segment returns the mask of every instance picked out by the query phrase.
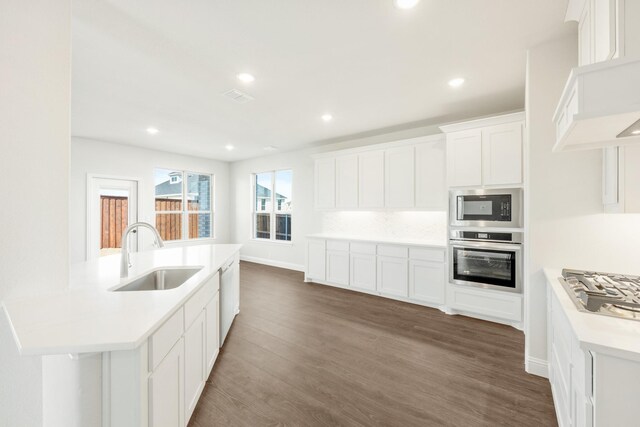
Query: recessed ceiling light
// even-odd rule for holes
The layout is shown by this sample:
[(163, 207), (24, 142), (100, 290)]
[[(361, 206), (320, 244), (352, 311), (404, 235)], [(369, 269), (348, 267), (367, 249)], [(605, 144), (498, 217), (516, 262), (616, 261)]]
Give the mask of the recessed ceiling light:
[(225, 145), (226, 150), (228, 151), (232, 151), (234, 148), (234, 146), (230, 144), (226, 144), (228, 145)]
[(464, 78), (455, 78), (453, 79), (452, 79), (448, 82), (449, 86), (456, 88), (461, 86), (464, 84), (465, 80)]
[(152, 127), (148, 127), (146, 130), (149, 134), (154, 135), (158, 133), (160, 131), (156, 128)]
[(241, 73), (237, 75), (238, 80), (239, 80), (244, 83), (252, 83), (255, 79), (256, 78), (252, 75), (248, 73)]
[(394, 4), (396, 8), (405, 10), (414, 8), (419, 2), (421, 0), (394, 0)]
[(323, 121), (328, 122), (332, 120), (333, 118), (333, 116), (331, 114), (327, 113), (325, 114), (323, 114), (321, 118), (322, 118)]
[(640, 128), (639, 130), (635, 130), (631, 132), (633, 135), (640, 135)]

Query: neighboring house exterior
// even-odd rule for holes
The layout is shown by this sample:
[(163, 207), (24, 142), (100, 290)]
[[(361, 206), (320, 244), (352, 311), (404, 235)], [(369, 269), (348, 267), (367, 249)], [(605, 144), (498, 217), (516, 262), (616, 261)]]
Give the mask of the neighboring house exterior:
[[(291, 213), (291, 200), (281, 194), (275, 193), (276, 228), (276, 232), (275, 236), (276, 240), (291, 241)], [(256, 217), (255, 232), (255, 237), (270, 239), (270, 213), (257, 213)], [(259, 184), (256, 184), (256, 212), (262, 212), (266, 211), (266, 204), (271, 201), (271, 190)]]

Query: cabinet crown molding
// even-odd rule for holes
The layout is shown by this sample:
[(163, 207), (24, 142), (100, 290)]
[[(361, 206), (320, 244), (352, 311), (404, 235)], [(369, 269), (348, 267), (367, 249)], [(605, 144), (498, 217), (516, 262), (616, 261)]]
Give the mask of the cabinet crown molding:
[(482, 118), (440, 126), (441, 132), (448, 133), (473, 129), (509, 123), (521, 121), (525, 121), (525, 112), (521, 111), (512, 113)]

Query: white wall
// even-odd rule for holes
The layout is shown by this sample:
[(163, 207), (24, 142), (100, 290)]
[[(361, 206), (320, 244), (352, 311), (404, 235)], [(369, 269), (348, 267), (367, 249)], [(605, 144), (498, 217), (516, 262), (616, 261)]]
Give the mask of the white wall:
[(71, 144), (71, 191), (72, 197), (70, 205), (70, 262), (84, 261), (86, 252), (87, 190), (87, 174), (99, 174), (140, 179), (138, 219), (154, 224), (154, 183), (153, 172), (156, 167), (215, 174), (214, 196), (215, 200), (214, 225), (215, 243), (229, 243), (230, 232), (229, 221), (231, 214), (229, 199), (228, 163), (209, 159), (188, 156), (130, 146), (74, 137)]
[[(601, 150), (560, 153), (551, 153), (555, 138), (555, 131), (551, 119), (571, 67), (577, 65), (577, 40), (570, 37), (536, 47), (529, 52), (527, 105), (530, 158), (530, 229), (530, 270), (527, 301), (528, 331), (526, 338), (526, 353), (528, 362), (531, 358), (546, 361), (546, 309), (545, 280), (541, 269), (545, 267), (571, 268), (640, 274), (636, 242), (640, 241), (640, 214), (604, 214), (601, 198)], [(627, 185), (640, 186), (640, 182), (628, 183)]]
[[(234, 214), (232, 222), (232, 241), (244, 244), (241, 253), (244, 259), (265, 261), (282, 267), (303, 270), (305, 261), (306, 235), (320, 232), (356, 235), (388, 237), (404, 237), (445, 240), (446, 236), (446, 212), (394, 211), (376, 211), (326, 212), (314, 210), (314, 162), (311, 156), (316, 153), (387, 142), (420, 136), (434, 134), (434, 128), (417, 128), (408, 130), (341, 142), (325, 146), (275, 154), (268, 156), (232, 163), (230, 168), (231, 198)], [(293, 182), (292, 243), (276, 243), (251, 240), (252, 222), (251, 174), (278, 169), (293, 169)]]
[[(0, 213), (3, 234), (0, 240), (0, 299), (37, 294), (66, 287), (68, 276), (68, 195), (71, 56), (71, 4), (70, 0), (48, 1), (4, 1), (0, 3), (0, 168), (3, 176), (0, 197), (9, 203)], [(42, 422), (42, 365), (40, 357), (19, 357), (5, 315), (1, 314), (0, 322), (0, 426), (40, 426)]]

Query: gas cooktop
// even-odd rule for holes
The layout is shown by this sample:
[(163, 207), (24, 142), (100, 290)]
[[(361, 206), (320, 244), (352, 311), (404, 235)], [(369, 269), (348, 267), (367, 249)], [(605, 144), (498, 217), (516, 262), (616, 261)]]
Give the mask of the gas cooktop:
[(560, 281), (579, 311), (591, 312), (598, 314), (636, 320), (640, 320), (640, 277), (636, 276), (608, 273), (563, 269)]

